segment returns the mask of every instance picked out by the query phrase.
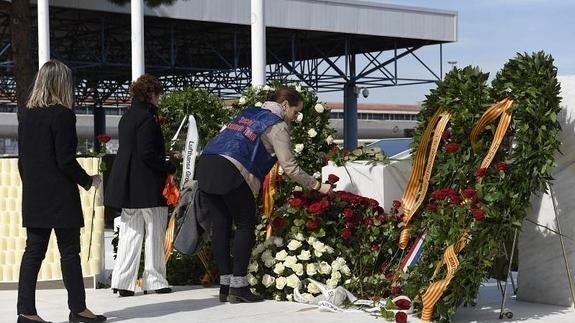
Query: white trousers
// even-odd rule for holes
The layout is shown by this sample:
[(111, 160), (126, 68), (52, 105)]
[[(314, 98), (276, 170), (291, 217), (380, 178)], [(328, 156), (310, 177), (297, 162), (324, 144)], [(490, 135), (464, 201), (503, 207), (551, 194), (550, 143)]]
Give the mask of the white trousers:
[(142, 289), (147, 290), (154, 290), (168, 287), (168, 283), (166, 279), (166, 263), (163, 252), (163, 245), (168, 215), (168, 207), (155, 207), (153, 208), (127, 209), (122, 209), (120, 220), (119, 236), (119, 240), (117, 248), (117, 256), (112, 274), (111, 286), (112, 288), (135, 291), (141, 253), (142, 243), (145, 237), (144, 270), (142, 278), (143, 282)]

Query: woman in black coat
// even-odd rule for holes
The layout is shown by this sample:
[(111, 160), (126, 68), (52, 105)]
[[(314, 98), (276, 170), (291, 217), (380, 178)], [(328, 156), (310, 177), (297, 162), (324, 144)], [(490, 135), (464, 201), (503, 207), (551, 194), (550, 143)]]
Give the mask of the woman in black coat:
[(80, 229), (84, 224), (78, 185), (87, 190), (93, 186), (98, 187), (102, 179), (99, 175), (89, 176), (76, 160), (77, 139), (75, 126), (76, 118), (72, 110), (71, 79), (71, 70), (59, 61), (49, 61), (42, 66), (36, 77), (32, 93), (27, 103), (27, 108), (19, 117), (18, 143), (19, 157), (18, 164), (22, 185), (22, 223), (27, 232), (26, 248), (22, 258), (19, 277), (17, 309), (19, 322), (33, 322), (44, 321), (37, 314), (35, 303), (35, 292), (38, 273), (45, 255), (52, 230), (55, 232), (61, 257), (61, 267), (64, 284), (68, 292), (69, 322), (102, 322), (107, 319), (103, 316), (94, 314), (86, 308), (85, 295), (80, 257)]
[(166, 201), (162, 192), (167, 175), (175, 172), (175, 165), (167, 161), (162, 132), (158, 121), (157, 108), (158, 98), (162, 91), (161, 84), (155, 76), (144, 74), (131, 85), (132, 105), (119, 121), (119, 148), (113, 165), (105, 192), (105, 206), (122, 208), (117, 256), (113, 271), (111, 284), (114, 291), (118, 290), (121, 296), (134, 296), (142, 245), (145, 237), (145, 268), (143, 274), (143, 289), (163, 293), (171, 292), (166, 279), (166, 269), (163, 248), (168, 213)]

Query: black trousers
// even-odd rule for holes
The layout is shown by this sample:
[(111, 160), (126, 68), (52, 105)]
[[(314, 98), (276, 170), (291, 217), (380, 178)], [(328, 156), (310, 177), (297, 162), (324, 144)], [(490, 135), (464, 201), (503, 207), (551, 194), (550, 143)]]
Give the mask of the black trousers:
[[(202, 205), (208, 208), (212, 222), (212, 250), (220, 275), (234, 274), (232, 276), (246, 276), (251, 253), (255, 242), (255, 228), (257, 220), (256, 215), (256, 204), (252, 191), (245, 182), (237, 188), (223, 195), (217, 194), (211, 194), (201, 191), (201, 198)], [(233, 242), (231, 242), (232, 231), (233, 225), (236, 228), (234, 234)], [(233, 256), (233, 267), (231, 260), (230, 250)]]
[[(17, 313), (25, 315), (37, 315), (35, 303), (35, 294), (38, 275), (41, 265), (46, 253), (52, 228), (27, 228), (27, 234), (26, 247), (22, 258), (19, 276), (17, 308)], [(58, 246), (61, 258), (61, 268), (64, 284), (68, 293), (68, 305), (71, 312), (76, 313), (80, 313), (86, 309), (84, 284), (82, 274), (80, 255), (80, 228), (55, 228)]]

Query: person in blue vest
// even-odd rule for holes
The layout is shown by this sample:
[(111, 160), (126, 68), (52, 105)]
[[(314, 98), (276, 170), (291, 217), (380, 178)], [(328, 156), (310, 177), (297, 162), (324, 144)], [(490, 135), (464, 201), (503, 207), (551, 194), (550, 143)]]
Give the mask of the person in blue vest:
[[(196, 175), (200, 191), (200, 201), (209, 211), (212, 222), (212, 250), (220, 275), (219, 301), (233, 303), (262, 301), (261, 297), (252, 293), (247, 280), (247, 269), (255, 239), (255, 226), (258, 221), (256, 215), (256, 197), (266, 175), (277, 161), (283, 169), (285, 174), (305, 188), (317, 190), (325, 195), (331, 192), (331, 186), (320, 182), (299, 167), (291, 150), (289, 124), (297, 119), (303, 108), (303, 98), (299, 92), (291, 88), (278, 88), (261, 107), (251, 107), (244, 110), (214, 139), (206, 145), (200, 157)], [(234, 240), (230, 245), (232, 229), (235, 225)]]

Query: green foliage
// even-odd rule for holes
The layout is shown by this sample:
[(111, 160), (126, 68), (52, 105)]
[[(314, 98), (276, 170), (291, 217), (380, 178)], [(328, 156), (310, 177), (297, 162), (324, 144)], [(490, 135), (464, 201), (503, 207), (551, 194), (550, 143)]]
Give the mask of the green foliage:
[[(529, 55), (520, 54), (506, 64), (493, 81), (491, 89), (486, 85), (487, 75), (474, 68), (453, 69), (428, 97), (421, 113), (422, 121), (415, 133), (414, 143), (419, 143), (426, 122), (439, 106), (453, 111), (448, 131), (444, 137), (435, 161), (428, 194), (423, 205), (413, 218), (413, 231), (420, 232), (425, 228), (427, 232), (423, 254), (417, 264), (410, 268), (409, 273), (402, 276), (404, 289), (409, 297), (421, 296), (431, 281), (444, 277), (445, 269), (436, 277), (432, 277), (435, 266), (442, 256), (447, 246), (456, 242), (466, 228), (470, 228), (467, 245), (459, 255), (460, 264), (455, 276), (436, 306), (435, 319), (439, 321), (450, 321), (456, 310), (463, 302), (472, 303), (475, 298), (481, 282), (490, 277), (494, 259), (502, 253), (502, 244), (513, 235), (514, 230), (520, 227), (529, 207), (531, 195), (545, 191), (549, 183), (554, 165), (554, 155), (560, 146), (556, 138), (560, 128), (557, 118), (560, 109), (559, 86), (556, 79), (556, 69), (550, 56), (540, 52)], [(494, 136), (496, 123), (490, 125), (480, 134), (477, 152), (471, 149), (469, 137), (471, 130), (487, 106), (499, 101), (506, 97), (514, 98), (512, 122), (505, 140), (479, 181), (477, 175), (479, 165), (486, 155)], [(444, 147), (449, 143), (457, 143), (458, 151), (449, 153)]]

